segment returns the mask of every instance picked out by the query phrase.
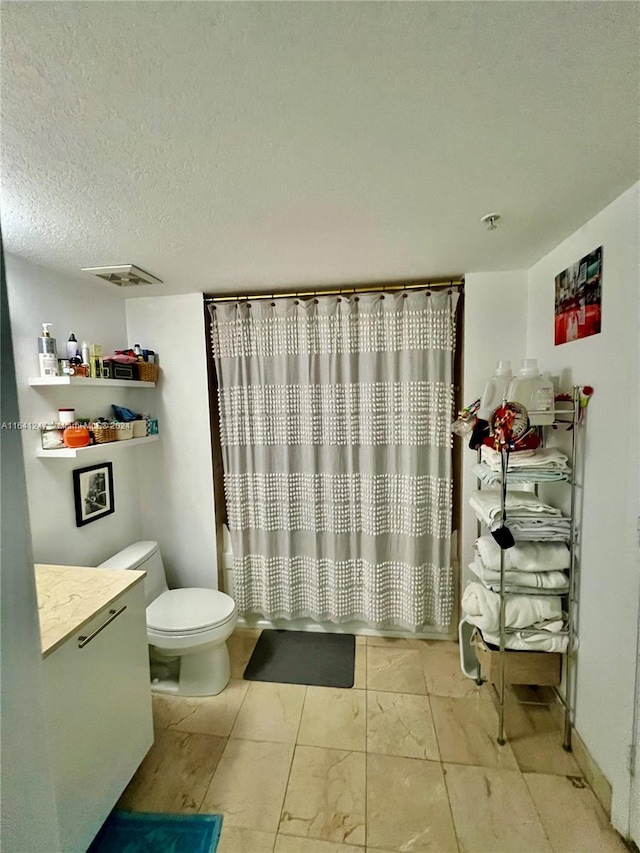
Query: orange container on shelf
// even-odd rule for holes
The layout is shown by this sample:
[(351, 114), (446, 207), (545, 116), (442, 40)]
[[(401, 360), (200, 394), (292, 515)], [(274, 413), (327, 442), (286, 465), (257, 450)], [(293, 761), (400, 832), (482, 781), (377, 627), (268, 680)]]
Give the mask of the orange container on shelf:
[(90, 444), (90, 434), (88, 429), (83, 426), (68, 426), (63, 433), (63, 440), (66, 447), (71, 448), (77, 448), (84, 447)]

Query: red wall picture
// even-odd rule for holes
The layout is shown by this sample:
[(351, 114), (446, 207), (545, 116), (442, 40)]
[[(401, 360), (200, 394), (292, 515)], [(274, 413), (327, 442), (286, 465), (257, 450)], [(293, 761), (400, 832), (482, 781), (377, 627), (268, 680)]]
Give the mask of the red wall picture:
[(603, 247), (599, 247), (556, 276), (555, 281), (555, 346), (600, 333), (601, 329), (601, 299)]

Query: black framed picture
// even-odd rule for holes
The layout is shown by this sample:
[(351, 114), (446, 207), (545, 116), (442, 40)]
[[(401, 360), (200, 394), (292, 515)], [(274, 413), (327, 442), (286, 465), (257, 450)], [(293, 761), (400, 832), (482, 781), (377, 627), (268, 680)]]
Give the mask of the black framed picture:
[(83, 526), (110, 514), (115, 510), (114, 501), (113, 470), (111, 461), (92, 466), (73, 470), (73, 475), (76, 521), (76, 527)]

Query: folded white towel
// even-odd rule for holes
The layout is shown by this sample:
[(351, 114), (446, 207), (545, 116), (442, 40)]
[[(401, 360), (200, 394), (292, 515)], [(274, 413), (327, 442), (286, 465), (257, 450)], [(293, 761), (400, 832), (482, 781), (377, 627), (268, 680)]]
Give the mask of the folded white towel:
[[(560, 510), (542, 502), (534, 493), (517, 490), (512, 490), (507, 493), (506, 500), (507, 519), (512, 520), (524, 520), (544, 518), (545, 522), (548, 518), (561, 517)], [(475, 491), (469, 499), (470, 506), (479, 514), (482, 520), (489, 525), (501, 516), (501, 501), (500, 490), (489, 489)]]
[[(533, 635), (529, 634), (523, 634), (517, 633), (505, 635), (505, 648), (521, 651), (538, 651), (563, 653), (567, 651), (569, 639), (567, 635), (560, 635), (551, 633), (541, 632)], [(499, 636), (487, 633), (482, 633), (486, 642), (499, 647)]]
[[(515, 469), (509, 469), (506, 476), (507, 484), (568, 481), (570, 472), (555, 468), (532, 467), (528, 468), (523, 466)], [(471, 470), (474, 476), (478, 477), (485, 484), (492, 487), (500, 485), (502, 481), (500, 472), (495, 470), (484, 462), (473, 465)]]
[[(568, 464), (568, 457), (555, 448), (540, 448), (530, 453), (520, 452), (509, 453), (508, 466), (508, 472), (520, 467), (531, 468), (555, 468), (566, 472), (570, 470)], [(495, 471), (501, 472), (501, 454), (492, 447), (483, 445), (481, 449), (481, 459)]]
[[(544, 621), (563, 618), (560, 596), (529, 596), (509, 596), (505, 603), (505, 627), (526, 628)], [(462, 597), (462, 608), (469, 621), (484, 631), (495, 633), (499, 631), (500, 596), (478, 582), (472, 582), (467, 585)]]
[[(505, 584), (509, 587), (518, 586), (524, 588), (558, 590), (557, 594), (562, 594), (568, 590), (568, 577), (561, 571), (533, 572), (524, 572), (508, 569), (505, 573)], [(500, 585), (500, 572), (487, 569), (484, 565), (482, 560), (479, 556), (469, 566), (470, 570), (487, 586)]]
[[(542, 543), (534, 542), (522, 542), (517, 544), (512, 548), (504, 550), (505, 569), (521, 572), (545, 572), (560, 571), (568, 569), (570, 565), (570, 551), (565, 543), (546, 542)], [(476, 549), (485, 568), (490, 571), (500, 571), (500, 554), (502, 550), (492, 536), (481, 536), (476, 542)]]
[[(542, 519), (514, 520), (508, 518), (508, 526), (511, 531), (516, 542), (531, 541), (568, 541), (570, 533), (570, 523), (568, 519), (547, 517)], [(500, 522), (496, 521), (492, 526), (492, 530), (499, 526)]]

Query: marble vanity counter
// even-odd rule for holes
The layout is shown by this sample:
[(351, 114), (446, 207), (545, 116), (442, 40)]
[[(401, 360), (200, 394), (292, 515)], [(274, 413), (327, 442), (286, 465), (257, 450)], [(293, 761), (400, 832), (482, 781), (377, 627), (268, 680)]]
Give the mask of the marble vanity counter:
[(141, 581), (146, 576), (144, 571), (35, 564), (35, 572), (41, 636), (42, 656), (46, 657), (63, 643), (75, 632), (86, 624), (100, 611), (129, 589)]

